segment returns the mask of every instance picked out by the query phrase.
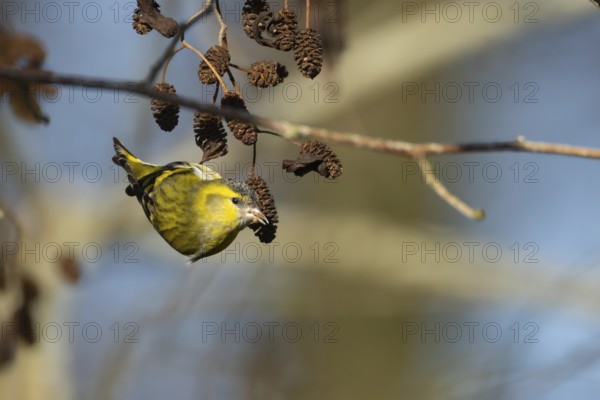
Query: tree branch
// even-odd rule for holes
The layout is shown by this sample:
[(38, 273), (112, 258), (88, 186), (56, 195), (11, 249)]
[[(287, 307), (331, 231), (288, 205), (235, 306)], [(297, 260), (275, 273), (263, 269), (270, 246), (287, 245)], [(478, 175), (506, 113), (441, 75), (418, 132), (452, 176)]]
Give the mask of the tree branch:
[[(255, 116), (235, 108), (227, 107), (220, 108), (211, 104), (200, 102), (190, 98), (159, 92), (145, 80), (140, 82), (132, 82), (58, 74), (46, 71), (30, 70), (23, 70), (12, 68), (0, 68), (0, 78), (20, 82), (69, 85), (81, 87), (93, 87), (139, 94), (178, 104), (197, 111), (220, 115), (225, 118), (241, 120), (277, 132), (279, 136), (291, 140), (315, 139), (352, 146), (356, 148), (391, 154), (419, 161), (420, 168), (426, 167), (428, 163), (424, 158), (430, 155), (436, 155), (481, 152), (493, 152), (504, 151), (538, 153), (561, 155), (585, 158), (600, 159), (600, 149), (552, 143), (529, 141), (521, 136), (512, 141), (483, 143), (465, 143), (461, 144), (443, 143), (415, 143), (371, 137), (359, 134), (325, 129), (286, 121)], [(453, 195), (438, 181), (427, 176), (426, 182), (433, 188), (436, 193), (462, 214), (474, 219), (483, 219), (483, 211), (472, 208)]]
[(426, 158), (418, 158), (419, 168), (422, 176), (426, 184), (430, 186), (437, 194), (460, 213), (471, 219), (478, 220), (483, 220), (485, 217), (485, 212), (481, 209), (476, 209), (468, 205), (458, 197), (449, 192), (447, 188), (434, 176), (426, 172), (434, 169)]

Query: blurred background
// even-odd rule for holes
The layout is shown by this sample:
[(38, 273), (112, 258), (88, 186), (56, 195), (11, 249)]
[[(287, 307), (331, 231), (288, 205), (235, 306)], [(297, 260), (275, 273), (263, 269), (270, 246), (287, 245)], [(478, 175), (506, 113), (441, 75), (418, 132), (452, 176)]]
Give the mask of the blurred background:
[[(434, 194), (423, 182), (412, 161), (331, 144), (345, 166), (342, 178), (332, 182), (311, 174), (301, 179), (281, 171), (281, 160), (296, 158), (297, 148), (273, 136), (259, 137), (258, 168), (274, 195), (281, 218), (276, 242), (263, 246), (248, 229), (224, 252), (190, 265), (155, 233), (136, 201), (125, 195), (125, 175), (111, 164), (113, 135), (145, 161), (161, 164), (177, 160), (200, 161), (202, 153), (193, 143), (192, 112), (182, 108), (178, 128), (164, 134), (153, 121), (148, 98), (131, 93), (57, 86), (39, 94), (40, 105), (51, 121), (48, 125), (27, 124), (14, 116), (5, 95), (0, 106), (0, 234), (2, 239), (0, 279), (0, 399), (144, 399), (151, 398), (262, 399), (457, 398), (526, 399), (596, 398), (600, 375), (598, 306), (600, 299), (599, 253), (597, 243), (599, 161), (556, 156), (508, 153), (467, 154), (433, 157), (434, 174), (466, 203), (486, 209), (487, 217), (482, 223), (465, 219)], [(263, 59), (284, 62), (291, 74), (284, 83), (271, 89), (256, 90), (234, 71), (250, 111), (258, 115), (410, 142), (460, 142), (512, 140), (517, 137), (600, 148), (596, 94), (599, 87), (600, 10), (587, 0), (504, 1), (500, 2), (313, 0), (309, 24), (325, 36), (328, 50), (324, 70), (313, 82), (297, 73), (292, 54), (258, 46), (244, 35), (240, 23), (242, 1), (221, 1), (233, 63), (244, 66)], [(130, 26), (135, 2), (68, 2), (0, 1), (1, 27), (33, 36), (43, 44), (46, 54), (44, 70), (132, 81), (142, 79), (169, 42), (156, 32), (139, 37)], [(211, 102), (213, 90), (197, 82), (198, 56), (184, 50), (171, 61), (166, 78), (183, 95)], [(228, 178), (246, 178), (252, 152), (231, 138), (229, 155), (208, 163)], [(211, 16), (186, 33), (186, 39), (202, 51), (217, 43), (218, 26)], [(202, 7), (199, 1), (161, 3), (163, 13), (182, 22)], [(290, 1), (290, 6), (304, 18), (304, 2)], [(274, 11), (283, 7), (281, 2), (269, 2)], [(15, 328), (25, 326), (27, 334), (18, 335)]]

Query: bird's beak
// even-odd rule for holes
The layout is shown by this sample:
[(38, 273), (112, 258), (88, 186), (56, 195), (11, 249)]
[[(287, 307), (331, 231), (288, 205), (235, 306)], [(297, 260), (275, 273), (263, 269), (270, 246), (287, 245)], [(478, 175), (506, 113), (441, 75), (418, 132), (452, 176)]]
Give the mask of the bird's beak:
[(267, 225), (269, 222), (265, 215), (257, 208), (253, 207), (248, 207), (245, 212), (245, 216), (247, 220), (250, 224), (259, 223), (265, 225)]

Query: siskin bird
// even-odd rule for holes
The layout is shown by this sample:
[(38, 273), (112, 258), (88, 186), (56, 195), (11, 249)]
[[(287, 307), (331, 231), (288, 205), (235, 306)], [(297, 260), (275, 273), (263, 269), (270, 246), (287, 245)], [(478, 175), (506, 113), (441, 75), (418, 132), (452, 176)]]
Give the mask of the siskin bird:
[(146, 163), (137, 158), (121, 144), (117, 138), (113, 138), (116, 155), (112, 158), (114, 162), (126, 171), (130, 183), (125, 192), (131, 196), (136, 196), (147, 217), (157, 231), (175, 250), (189, 257), (190, 262), (221, 252), (232, 242), (243, 228), (255, 223), (267, 224), (268, 220), (260, 210), (255, 192), (244, 182), (222, 178), (218, 173), (203, 165), (187, 162), (175, 162), (162, 166)]

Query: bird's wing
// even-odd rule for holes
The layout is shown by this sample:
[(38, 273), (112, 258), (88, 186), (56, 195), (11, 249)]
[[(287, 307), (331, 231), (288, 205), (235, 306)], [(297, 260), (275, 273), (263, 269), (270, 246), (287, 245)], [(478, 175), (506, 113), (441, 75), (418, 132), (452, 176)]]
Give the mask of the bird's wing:
[(174, 164), (174, 168), (183, 168), (189, 170), (198, 176), (201, 180), (205, 181), (210, 180), (221, 179), (220, 174), (208, 167), (200, 164), (195, 163), (183, 162), (176, 162), (169, 164), (164, 167), (168, 167)]
[(174, 162), (166, 165), (158, 171), (145, 176), (137, 182), (138, 189), (136, 195), (148, 219), (154, 224), (155, 192), (155, 188), (159, 187), (165, 180), (171, 178), (175, 175), (184, 174), (191, 174), (198, 178), (198, 180), (203, 181), (221, 179), (220, 175), (208, 167), (198, 164), (186, 162)]

